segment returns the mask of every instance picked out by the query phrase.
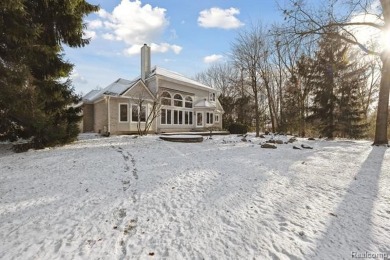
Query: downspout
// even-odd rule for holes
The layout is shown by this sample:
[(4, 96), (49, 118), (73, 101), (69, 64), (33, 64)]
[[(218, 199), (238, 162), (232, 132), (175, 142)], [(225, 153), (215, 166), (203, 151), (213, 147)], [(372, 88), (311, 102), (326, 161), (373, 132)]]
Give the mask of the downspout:
[(108, 103), (107, 101), (108, 107), (108, 115), (107, 113), (108, 119), (107, 117), (108, 121), (108, 124), (107, 129), (108, 133), (112, 134), (111, 133), (110, 126), (110, 96), (108, 96)]
[(156, 93), (155, 93), (158, 104), (158, 111), (156, 111), (157, 115), (158, 115), (155, 119), (155, 123), (154, 121), (155, 127), (155, 133), (159, 133), (160, 131), (159, 127), (159, 123), (157, 122), (161, 122), (161, 100), (159, 92), (159, 79), (156, 72), (155, 76), (156, 78)]

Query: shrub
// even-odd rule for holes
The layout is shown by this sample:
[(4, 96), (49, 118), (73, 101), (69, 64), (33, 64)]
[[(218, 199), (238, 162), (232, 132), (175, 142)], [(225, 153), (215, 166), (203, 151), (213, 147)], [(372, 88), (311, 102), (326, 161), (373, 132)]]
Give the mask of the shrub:
[(231, 134), (246, 134), (248, 131), (248, 126), (240, 123), (233, 123), (229, 125), (228, 130)]

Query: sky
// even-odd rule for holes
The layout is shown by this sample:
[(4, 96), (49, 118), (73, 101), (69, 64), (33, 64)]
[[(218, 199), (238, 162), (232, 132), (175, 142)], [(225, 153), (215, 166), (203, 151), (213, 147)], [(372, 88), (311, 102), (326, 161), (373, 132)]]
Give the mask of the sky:
[(264, 25), (269, 25), (282, 19), (276, 0), (215, 0), (211, 1), (201, 0), (194, 1), (172, 0), (115, 0), (111, 1), (95, 0), (88, 0), (89, 3), (99, 5), (101, 10), (88, 16), (84, 19), (87, 26), (84, 32), (85, 36), (91, 38), (90, 44), (82, 48), (72, 48), (64, 47), (65, 58), (75, 65), (71, 76), (76, 93), (86, 94), (93, 89), (105, 87), (119, 78), (132, 79), (140, 76), (140, 47), (145, 43), (152, 47), (152, 66), (159, 66), (179, 73), (188, 77), (192, 77), (208, 68), (211, 64), (228, 60), (229, 51), (240, 30), (244, 30), (260, 21)]

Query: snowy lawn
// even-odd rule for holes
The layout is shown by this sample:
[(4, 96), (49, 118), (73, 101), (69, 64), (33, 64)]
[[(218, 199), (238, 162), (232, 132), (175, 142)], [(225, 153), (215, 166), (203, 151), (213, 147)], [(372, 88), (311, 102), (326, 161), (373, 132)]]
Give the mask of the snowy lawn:
[[(352, 259), (353, 254), (375, 253), (390, 254), (390, 150), (383, 147), (372, 147), (369, 141), (310, 141), (299, 139), (295, 144), (278, 144), (276, 149), (261, 149), (259, 143), (265, 140), (248, 135), (248, 143), (235, 135), (214, 137), (201, 143), (174, 143), (161, 140), (156, 136), (141, 137), (123, 136), (100, 138), (85, 134), (82, 140), (64, 147), (14, 154), (8, 151), (9, 146), (0, 144), (0, 231), (0, 259), (235, 259)], [(314, 149), (294, 150), (292, 146), (309, 145)]]

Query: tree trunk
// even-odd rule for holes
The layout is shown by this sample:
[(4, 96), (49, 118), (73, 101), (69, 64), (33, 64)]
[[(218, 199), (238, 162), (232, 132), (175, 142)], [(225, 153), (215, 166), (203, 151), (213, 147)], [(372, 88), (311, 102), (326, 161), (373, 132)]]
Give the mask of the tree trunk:
[(255, 119), (256, 137), (258, 137), (260, 136), (259, 131), (260, 133), (260, 129), (259, 110), (259, 106), (258, 97), (257, 84), (256, 79), (252, 79), (252, 86), (254, 94), (255, 104)]
[(275, 111), (274, 103), (273, 101), (269, 85), (266, 82), (266, 87), (268, 99), (268, 103), (270, 114), (272, 128), (272, 132), (274, 133), (276, 132), (276, 128)]
[(389, 95), (390, 87), (390, 63), (389, 52), (384, 52), (381, 58), (383, 65), (382, 67), (381, 78), (379, 93), (378, 107), (377, 111), (376, 126), (374, 142), (374, 145), (381, 145), (388, 144), (387, 130), (388, 120)]

